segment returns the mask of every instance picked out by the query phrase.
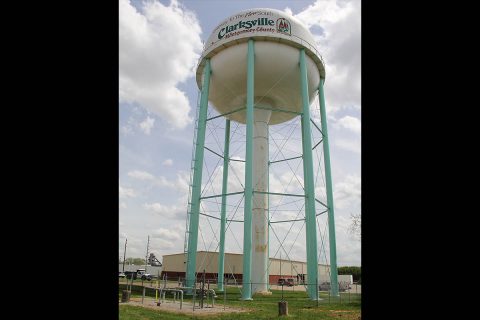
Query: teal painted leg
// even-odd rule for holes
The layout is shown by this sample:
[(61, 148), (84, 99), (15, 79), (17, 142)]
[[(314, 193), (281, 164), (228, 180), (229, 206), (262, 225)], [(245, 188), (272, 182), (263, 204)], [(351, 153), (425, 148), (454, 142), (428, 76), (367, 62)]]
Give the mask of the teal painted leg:
[(208, 100), (210, 79), (210, 60), (207, 59), (204, 69), (203, 82), (201, 94), (200, 110), (199, 112), (197, 137), (195, 151), (194, 172), (192, 190), (190, 220), (189, 226), (188, 249), (186, 272), (186, 287), (192, 287), (195, 279), (198, 232), (200, 200), (204, 154), (205, 133), (208, 104)]
[(309, 99), (307, 73), (305, 58), (305, 49), (300, 49), (300, 66), (302, 103), (303, 107), (302, 124), (302, 140), (304, 168), (304, 183), (306, 199), (305, 209), (306, 227), (307, 259), (307, 278), (308, 284), (307, 289), (310, 299), (317, 299), (317, 294), (318, 288), (316, 285), (318, 277), (317, 239), (316, 228), (315, 196), (314, 183), (313, 163), (312, 156), (311, 130), (310, 125)]
[(227, 200), (226, 193), (228, 192), (227, 188), (229, 156), (229, 150), (230, 128), (230, 120), (226, 119), (224, 150), (223, 175), (222, 192), (221, 215), (220, 238), (218, 270), (218, 290), (222, 291), (224, 290), (223, 285), (224, 287), (223, 279), (224, 281), (224, 258), (225, 238), (226, 216), (226, 204)]
[(331, 276), (330, 280), (331, 286), (331, 296), (338, 296), (339, 294), (338, 290), (337, 269), (336, 244), (334, 214), (333, 189), (330, 161), (329, 148), (329, 142), (327, 128), (327, 122), (323, 84), (325, 79), (321, 79), (319, 87), (319, 95), (320, 105), (321, 121), (323, 137), (325, 172), (326, 181), (327, 199), (328, 213), (329, 233), (330, 255), (330, 272)]

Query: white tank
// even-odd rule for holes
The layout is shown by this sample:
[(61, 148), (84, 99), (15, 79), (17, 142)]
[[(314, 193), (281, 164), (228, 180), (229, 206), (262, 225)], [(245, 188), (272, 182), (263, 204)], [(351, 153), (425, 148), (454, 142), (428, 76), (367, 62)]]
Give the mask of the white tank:
[[(217, 26), (208, 39), (198, 65), (196, 75), (197, 85), (201, 89), (202, 75), (206, 57), (210, 59), (212, 73), (210, 83), (209, 102), (221, 115), (246, 106), (247, 42), (252, 37), (255, 41), (255, 72), (254, 85), (255, 104), (267, 106), (278, 109), (300, 112), (302, 108), (302, 103), (300, 91), (299, 48), (305, 48), (309, 90), (310, 102), (313, 100), (320, 78), (325, 78), (325, 71), (323, 62), (320, 55), (316, 49), (314, 38), (305, 26), (295, 18), (281, 11), (272, 9), (259, 8), (242, 11), (228, 18)], [(291, 113), (273, 112), (269, 121), (270, 125), (281, 123), (289, 120), (297, 115)], [(245, 123), (246, 110), (225, 116), (230, 120)]]

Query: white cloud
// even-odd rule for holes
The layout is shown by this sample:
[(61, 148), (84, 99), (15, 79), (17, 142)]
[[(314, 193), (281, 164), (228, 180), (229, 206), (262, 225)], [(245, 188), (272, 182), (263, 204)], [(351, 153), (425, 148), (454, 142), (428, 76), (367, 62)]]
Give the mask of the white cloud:
[(126, 125), (121, 126), (120, 131), (121, 129), (121, 133), (125, 135), (125, 136), (133, 134), (133, 130), (132, 130), (131, 126), (129, 126), (128, 124)]
[(154, 178), (155, 177), (151, 174), (145, 171), (133, 170), (135, 171), (132, 171), (128, 172), (128, 176), (129, 176), (136, 179), (143, 180), (153, 180)]
[(346, 116), (338, 120), (338, 124), (342, 127), (354, 132), (360, 134), (361, 130), (361, 122), (358, 118), (350, 116)]
[(149, 135), (151, 130), (154, 126), (155, 119), (148, 116), (147, 117), (143, 122), (142, 121), (139, 125), (142, 131), (147, 135)]
[(360, 108), (361, 102), (361, 65), (360, 61), (361, 53), (361, 29), (360, 0), (319, 0), (295, 16), (309, 27), (317, 42), (318, 49), (325, 61), (326, 69), (325, 95), (328, 112), (335, 112), (343, 108), (350, 107)]
[(360, 202), (361, 194), (361, 177), (355, 174), (353, 175), (349, 175), (341, 182), (336, 183), (334, 187), (334, 196), (335, 206), (341, 209), (346, 207), (350, 205), (357, 205), (357, 207)]
[(127, 208), (127, 204), (124, 202), (120, 202), (119, 207), (121, 209), (126, 209)]
[[(162, 239), (157, 239), (157, 245), (156, 247), (160, 250), (164, 250), (173, 249), (177, 246), (178, 247), (178, 241), (170, 241)], [(177, 250), (181, 248), (177, 248), (178, 249), (174, 252), (177, 253), (181, 251)]]
[(178, 84), (194, 75), (194, 68), (202, 49), (201, 35), (201, 28), (194, 14), (186, 9), (175, 0), (166, 6), (157, 1), (144, 2), (141, 12), (137, 11), (128, 0), (120, 0), (119, 13), (119, 94), (121, 102), (137, 103), (166, 121), (174, 128), (183, 128), (193, 121), (188, 114), (191, 108), (185, 93), (177, 88)]
[(287, 193), (300, 194), (304, 192), (302, 187), (304, 182), (300, 171), (295, 175), (293, 171), (289, 170), (282, 173), (276, 172), (270, 173), (269, 176), (270, 192), (283, 193)]
[(163, 164), (161, 165), (168, 166), (172, 166), (173, 164), (173, 160), (171, 159), (167, 159), (161, 163)]
[(186, 218), (186, 202), (184, 206), (172, 205), (161, 205), (163, 204), (156, 202), (158, 203), (146, 203), (143, 205), (146, 210), (152, 211), (157, 214), (165, 218), (184, 219)]
[(186, 171), (178, 171), (177, 174), (177, 178), (175, 182), (174, 183), (175, 189), (179, 192), (183, 193), (186, 198), (188, 195), (190, 179), (190, 173)]
[(359, 141), (357, 140), (339, 138), (334, 140), (334, 143), (336, 147), (355, 153), (360, 154), (361, 152), (361, 145)]
[(177, 230), (161, 228), (160, 228), (156, 230), (155, 230), (152, 236), (154, 238), (159, 238), (165, 240), (169, 240), (176, 241), (183, 240), (183, 236), (179, 233), (182, 231)]
[(163, 176), (161, 176), (155, 179), (155, 184), (160, 187), (173, 188), (175, 185), (176, 184), (172, 181), (171, 181)]
[(136, 197), (136, 194), (134, 190), (130, 188), (125, 188), (121, 186), (119, 186), (119, 197), (122, 198), (128, 198), (128, 197), (132, 198)]
[(138, 180), (146, 181), (150, 182), (145, 186), (149, 188), (153, 186), (164, 188), (170, 188), (180, 193), (181, 193), (181, 197), (187, 196), (186, 192), (187, 193), (189, 189), (189, 184), (190, 174), (185, 171), (177, 171), (177, 179), (169, 179), (163, 176), (156, 177), (149, 172), (137, 170), (133, 170), (128, 172), (128, 176)]

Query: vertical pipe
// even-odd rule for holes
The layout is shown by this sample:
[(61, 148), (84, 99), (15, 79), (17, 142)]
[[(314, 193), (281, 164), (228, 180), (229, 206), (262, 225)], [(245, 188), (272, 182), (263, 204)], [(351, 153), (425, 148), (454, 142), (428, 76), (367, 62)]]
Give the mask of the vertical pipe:
[(302, 144), (303, 150), (304, 172), (305, 202), (306, 235), (307, 253), (308, 294), (311, 300), (316, 299), (315, 289), (317, 290), (315, 281), (318, 277), (317, 237), (316, 230), (315, 197), (313, 164), (310, 122), (309, 101), (307, 73), (305, 58), (305, 50), (300, 48), (300, 78), (303, 110), (302, 111)]
[(268, 238), (269, 234), (268, 223), (268, 196), (266, 193), (268, 190), (268, 125), (271, 115), (271, 110), (255, 109), (254, 114), (253, 145), (253, 178), (252, 217), (252, 247), (251, 270), (252, 294), (271, 294), (268, 290), (268, 264), (269, 260), (268, 255)]
[[(145, 266), (145, 273), (149, 273), (147, 271), (148, 259), (149, 243), (149, 236), (148, 234), (147, 247), (146, 253)], [(142, 283), (143, 285), (143, 282)]]
[(211, 71), (210, 66), (210, 59), (206, 59), (206, 63), (204, 69), (200, 107), (199, 113), (194, 165), (194, 173), (192, 187), (191, 207), (189, 228), (188, 251), (186, 271), (186, 286), (191, 287), (194, 282), (196, 267), (196, 261), (198, 234), (201, 187), (204, 153), (204, 149), (206, 122), (208, 105), (208, 101), (210, 78)]
[(178, 291), (180, 292), (181, 298), (180, 305), (180, 309), (182, 309), (183, 299), (183, 291), (182, 290)]
[(125, 270), (124, 271), (125, 263), (126, 251), (127, 241), (127, 237), (125, 241), (124, 256), (122, 270), (123, 274)]
[(321, 123), (323, 138), (324, 158), (326, 183), (327, 199), (328, 213), (329, 235), (330, 259), (330, 280), (332, 295), (337, 296), (339, 295), (338, 290), (337, 269), (336, 244), (334, 214), (333, 189), (330, 161), (329, 148), (329, 142), (327, 128), (327, 123), (324, 92), (323, 85), (325, 80), (321, 78), (319, 88), (319, 96), (321, 119)]
[[(270, 235), (270, 209), (269, 211), (270, 205), (270, 194), (268, 194), (267, 201), (267, 230), (268, 234), (267, 239), (268, 246), (266, 256), (267, 254), (267, 278), (266, 276), (267, 282), (267, 290), (270, 291), (270, 277), (269, 279), (270, 274), (269, 265), (270, 267), (269, 253), (270, 245), (269, 247)], [(270, 192), (269, 185), (270, 187), (269, 180), (270, 165), (269, 156), (269, 127), (267, 127), (267, 163), (268, 161), (267, 170), (267, 192), (269, 193)]]
[(242, 292), (242, 300), (252, 300), (251, 295), (251, 280), (250, 276), (251, 268), (251, 256), (252, 252), (251, 248), (252, 238), (251, 232), (252, 222), (252, 203), (253, 187), (252, 183), (253, 179), (252, 171), (253, 165), (253, 124), (254, 112), (253, 108), (254, 100), (254, 40), (249, 38), (248, 43), (247, 66), (247, 93), (246, 116), (246, 148), (245, 171), (245, 191), (244, 220), (243, 269)]
[(224, 266), (224, 250), (225, 238), (226, 216), (226, 203), (227, 199), (226, 195), (227, 191), (228, 170), (229, 158), (229, 150), (230, 128), (230, 120), (226, 118), (226, 121), (224, 147), (223, 177), (222, 190), (221, 216), (220, 229), (220, 236), (219, 255), (217, 284), (218, 290), (223, 290)]

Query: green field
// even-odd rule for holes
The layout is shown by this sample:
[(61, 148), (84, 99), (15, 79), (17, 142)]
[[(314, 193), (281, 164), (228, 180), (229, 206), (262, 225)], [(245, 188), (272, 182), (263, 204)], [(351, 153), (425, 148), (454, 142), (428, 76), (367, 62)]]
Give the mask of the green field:
[[(226, 305), (228, 306), (246, 309), (248, 312), (219, 314), (214, 315), (210, 314), (177, 314), (170, 312), (122, 304), (119, 305), (119, 319), (123, 320), (152, 319), (190, 319), (194, 318), (214, 320), (219, 319), (278, 319), (278, 303), (281, 299), (281, 291), (272, 290), (272, 296), (254, 296), (252, 301), (240, 301), (241, 294), (237, 288), (232, 287), (227, 289), (226, 300)], [(288, 302), (288, 319), (360, 319), (361, 299), (361, 295), (352, 293), (341, 293), (341, 298), (329, 298), (328, 293), (319, 293), (322, 300), (318, 302), (309, 300), (306, 296), (306, 292), (283, 292), (284, 300)], [(217, 292), (218, 296), (215, 303), (216, 307), (223, 307), (223, 294)], [(132, 297), (141, 297), (141, 288), (132, 291)], [(191, 302), (191, 296), (187, 296), (184, 300), (186, 302)], [(150, 290), (147, 290), (147, 295), (151, 296)], [(119, 302), (121, 295), (121, 290), (119, 293)]]

